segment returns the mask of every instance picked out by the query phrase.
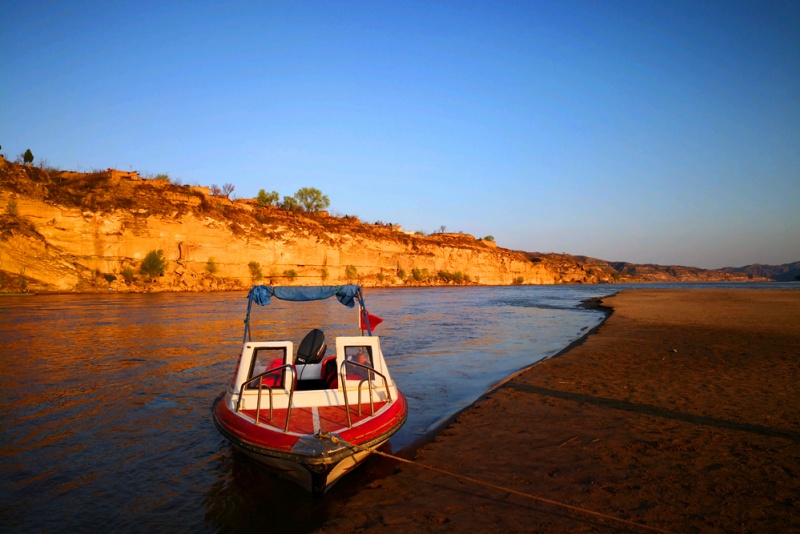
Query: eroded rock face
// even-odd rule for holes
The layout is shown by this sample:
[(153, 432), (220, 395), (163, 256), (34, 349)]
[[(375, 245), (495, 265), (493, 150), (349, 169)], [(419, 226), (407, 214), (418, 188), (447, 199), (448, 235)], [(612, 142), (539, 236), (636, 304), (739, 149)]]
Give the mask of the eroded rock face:
[[(399, 285), (416, 270), (434, 276), (440, 271), (465, 274), (473, 282), (483, 284), (510, 284), (520, 277), (527, 283), (550, 284), (558, 282), (557, 275), (541, 265), (534, 264), (521, 254), (480, 245), (439, 242), (433, 239), (413, 238), (409, 244), (363, 236), (328, 234), (326, 239), (289, 228), (275, 229), (281, 237), (267, 238), (233, 232), (228, 224), (210, 217), (200, 218), (191, 213), (171, 218), (121, 210), (103, 213), (50, 205), (40, 201), (17, 198), (18, 217), (30, 222), (35, 232), (31, 235), (12, 229), (9, 236), (0, 243), (1, 269), (10, 273), (20, 273), (42, 288), (63, 291), (88, 289), (99, 275), (112, 274), (118, 277), (110, 286), (115, 289), (125, 289), (121, 274), (126, 267), (136, 272), (149, 250), (162, 250), (170, 264), (164, 276), (149, 284), (152, 289), (177, 290), (198, 290), (246, 287), (253, 281), (248, 263), (258, 262), (265, 282), (307, 284), (340, 283), (349, 278), (358, 278), (366, 285)], [(210, 260), (216, 268), (213, 275), (207, 271)], [(6, 204), (12, 199), (3, 193), (0, 202)], [(575, 277), (584, 278), (586, 273), (578, 272)]]
[[(200, 291), (245, 288), (254, 283), (312, 285), (357, 282), (367, 286), (384, 286), (465, 283), (488, 285), (613, 282), (612, 268), (605, 269), (570, 256), (538, 255), (507, 250), (465, 234), (410, 235), (396, 226), (362, 223), (353, 217), (330, 217), (325, 214), (302, 214), (258, 205), (253, 201), (211, 196), (207, 188), (178, 186), (153, 180), (143, 180), (133, 173), (107, 172), (82, 173), (53, 172), (0, 161), (0, 291)], [(150, 251), (161, 250), (168, 263), (164, 275), (150, 280), (139, 273), (142, 262)]]
[[(5, 273), (3, 290), (15, 289), (65, 291), (119, 290), (124, 291), (196, 291), (243, 288), (255, 282), (282, 284), (320, 284), (358, 281), (363, 284), (388, 286), (408, 284), (447, 283), (438, 274), (452, 275), (450, 282), (498, 285), (521, 283), (551, 284), (563, 281), (585, 281), (586, 274), (580, 267), (568, 273), (552, 271), (548, 266), (530, 261), (525, 255), (461, 234), (409, 235), (391, 227), (363, 224), (356, 219), (301, 215), (211, 196), (204, 192), (125, 176), (71, 173), (67, 176), (51, 176), (43, 171), (6, 163), (0, 171), (0, 206), (15, 207), (4, 215), (0, 245), (0, 270)], [(152, 250), (162, 250), (169, 263), (164, 275), (148, 281), (139, 272), (142, 260)], [(256, 280), (249, 264), (256, 262), (264, 278)], [(123, 273), (134, 274), (136, 281), (125, 282)]]

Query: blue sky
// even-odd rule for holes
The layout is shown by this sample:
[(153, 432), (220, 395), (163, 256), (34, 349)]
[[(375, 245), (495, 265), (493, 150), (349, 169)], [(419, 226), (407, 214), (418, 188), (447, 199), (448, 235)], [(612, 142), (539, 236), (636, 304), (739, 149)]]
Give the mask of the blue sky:
[(800, 1), (691, 0), (447, 2), (166, 2), (4, 1), (0, 23), (0, 146), (10, 160), (28, 149), (54, 167), (81, 170), (112, 168), (168, 175), (190, 185), (234, 184), (234, 197), (254, 197), (261, 188), (289, 196), (302, 187), (316, 187), (329, 196), (332, 212), (429, 232), (440, 230), (494, 236), (500, 246), (526, 251), (561, 252), (618, 261), (716, 267), (800, 261)]

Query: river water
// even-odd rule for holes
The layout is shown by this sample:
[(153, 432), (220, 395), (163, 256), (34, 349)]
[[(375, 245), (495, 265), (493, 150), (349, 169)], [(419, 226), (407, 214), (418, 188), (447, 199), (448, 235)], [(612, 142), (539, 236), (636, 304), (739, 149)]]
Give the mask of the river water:
[[(308, 531), (322, 525), (330, 510), (369, 475), (370, 464), (347, 477), (321, 499), (313, 499), (300, 488), (282, 480), (237, 451), (216, 430), (211, 419), (210, 405), (232, 376), (241, 344), (247, 299), (244, 292), (193, 294), (11, 296), (0, 298), (0, 530), (7, 532), (176, 532)], [(581, 301), (632, 286), (530, 286), (463, 288), (365, 289), (367, 310), (385, 320), (376, 330), (393, 377), (410, 402), (408, 423), (390, 441), (395, 452), (430, 433), (438, 424), (473, 402), (492, 385), (520, 369), (555, 354), (603, 320), (603, 313), (579, 307)], [(331, 341), (334, 335), (358, 335), (356, 313), (333, 301), (288, 304), (277, 300), (253, 313), (253, 338), (300, 340), (308, 329), (323, 326)]]

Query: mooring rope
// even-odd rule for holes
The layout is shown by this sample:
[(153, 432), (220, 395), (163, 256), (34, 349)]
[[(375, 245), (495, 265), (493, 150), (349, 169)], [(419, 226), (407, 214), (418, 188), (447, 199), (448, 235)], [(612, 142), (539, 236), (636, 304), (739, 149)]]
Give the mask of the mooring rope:
[(577, 512), (620, 523), (647, 531), (670, 534), (667, 530), (645, 525), (606, 514), (556, 501), (477, 479), (442, 469), (405, 459), (391, 454), (350, 443), (333, 435), (328, 435), (329, 439), (337, 444), (343, 444), (353, 448), (371, 452), (397, 461), (444, 475), (497, 490), (510, 493), (543, 503), (571, 510)]

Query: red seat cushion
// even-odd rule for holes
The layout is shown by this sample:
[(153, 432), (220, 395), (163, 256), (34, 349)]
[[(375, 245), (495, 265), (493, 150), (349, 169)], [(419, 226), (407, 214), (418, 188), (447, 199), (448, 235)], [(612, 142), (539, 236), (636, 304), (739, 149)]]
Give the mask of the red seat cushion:
[[(277, 372), (268, 374), (263, 377), (262, 386), (277, 387), (282, 387), (283, 383), (283, 372)], [(266, 370), (279, 368), (284, 365), (283, 360), (279, 358), (271, 361), (268, 366)]]

